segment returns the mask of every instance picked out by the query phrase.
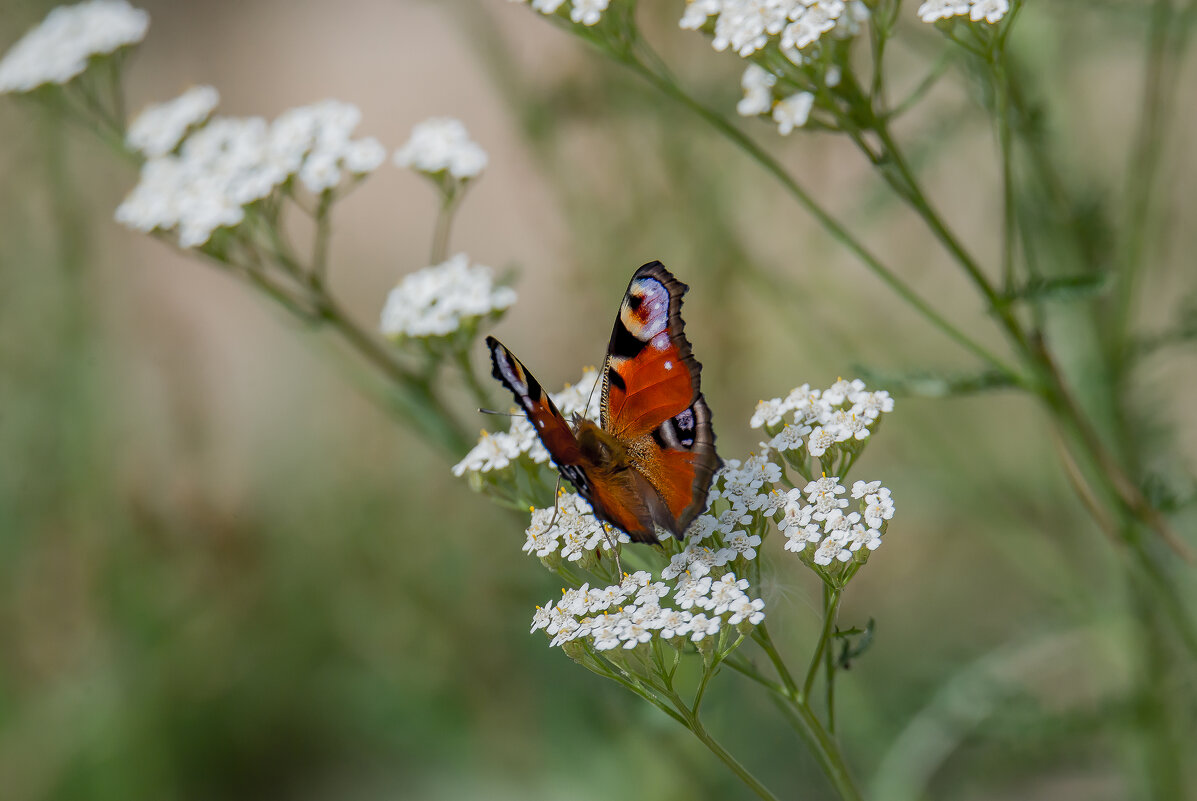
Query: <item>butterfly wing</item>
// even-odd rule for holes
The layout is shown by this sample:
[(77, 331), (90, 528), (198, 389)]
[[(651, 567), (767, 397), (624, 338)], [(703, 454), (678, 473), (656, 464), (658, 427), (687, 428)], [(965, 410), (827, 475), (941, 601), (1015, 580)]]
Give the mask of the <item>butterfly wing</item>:
[(486, 341), (492, 357), (493, 376), (505, 385), (512, 393), (554, 461), (559, 467), (580, 466), (584, 458), (573, 430), (539, 383), (513, 354), (493, 336), (487, 336)]
[(712, 475), (722, 464), (715, 451), (710, 412), (700, 391), (701, 365), (693, 357), (680, 313), (682, 297), (689, 287), (677, 280), (659, 261), (640, 266), (630, 281), (613, 330), (603, 376), (602, 427), (627, 446), (633, 465), (645, 478), (657, 496), (645, 502), (656, 523), (680, 539), (694, 518), (705, 509)]

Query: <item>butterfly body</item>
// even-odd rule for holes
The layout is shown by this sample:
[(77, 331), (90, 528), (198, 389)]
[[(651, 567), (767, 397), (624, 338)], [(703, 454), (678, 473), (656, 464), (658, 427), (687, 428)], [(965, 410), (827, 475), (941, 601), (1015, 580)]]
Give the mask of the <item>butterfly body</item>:
[(541, 386), (505, 346), (488, 336), (495, 377), (511, 390), (562, 474), (591, 505), (596, 516), (628, 533), (635, 542), (656, 542), (658, 527), (681, 539), (692, 520), (705, 509), (711, 478), (722, 463), (715, 451), (709, 410), (699, 388), (700, 364), (693, 358), (680, 315), (681, 297), (688, 289), (657, 261), (641, 266), (633, 276), (621, 304), (604, 363), (600, 422), (575, 415), (572, 425), (564, 419)]

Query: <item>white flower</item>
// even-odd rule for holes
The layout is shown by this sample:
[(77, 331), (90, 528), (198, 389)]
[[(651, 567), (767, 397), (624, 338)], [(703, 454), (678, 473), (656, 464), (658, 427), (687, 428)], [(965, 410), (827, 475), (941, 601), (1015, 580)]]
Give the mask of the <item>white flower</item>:
[(773, 120), (777, 123), (780, 135), (788, 135), (795, 128), (804, 126), (808, 120), (815, 96), (809, 92), (800, 91), (778, 102), (773, 108)]
[(764, 400), (759, 401), (749, 422), (750, 427), (755, 429), (764, 426), (774, 426), (781, 422), (782, 417), (790, 408), (779, 398), (774, 398), (768, 401)]
[(595, 649), (600, 651), (613, 649), (618, 646), (620, 642), (618, 629), (614, 621), (608, 620), (608, 616), (603, 616), (602, 622), (598, 624), (592, 631), (593, 643)]
[(812, 522), (799, 527), (792, 527), (785, 531), (787, 541), (784, 548), (792, 552), (803, 552), (808, 544), (819, 542), (823, 535), (820, 525)]
[(860, 379), (854, 379), (850, 381), (840, 378), (832, 386), (823, 391), (822, 396), (823, 400), (832, 406), (839, 406), (845, 403), (849, 397), (865, 390), (865, 385)]
[(380, 329), (386, 336), (414, 338), (444, 336), (453, 333), (465, 322), (497, 313), (511, 306), (516, 300), (516, 293), (510, 287), (494, 286), (491, 268), (481, 265), (471, 265), (466, 254), (457, 254), (442, 264), (429, 267), (405, 276), (389, 294), (381, 315)]
[(775, 75), (755, 64), (750, 64), (746, 69), (741, 80), (741, 85), (744, 91), (744, 96), (738, 103), (736, 109), (739, 115), (748, 117), (755, 116), (769, 112), (772, 107), (773, 99), (772, 89), (777, 79)]
[(460, 477), (466, 472), (486, 472), (504, 469), (517, 454), (510, 446), (509, 439), (501, 435), (493, 436), (484, 431), (477, 445), (452, 469), (454, 475)]
[(690, 621), (693, 617), (692, 613), (682, 610), (664, 609), (658, 617), (657, 622), (661, 638), (666, 639), (688, 635), (690, 629)]
[(894, 402), (887, 391), (882, 390), (875, 392), (858, 392), (849, 396), (849, 400), (853, 403), (852, 411), (863, 415), (871, 421), (877, 418), (883, 413), (893, 412)]
[(1000, 21), (1009, 10), (1009, 0), (928, 0), (920, 5), (916, 13), (923, 22), (933, 23), (939, 20), (967, 14), (973, 22), (984, 21), (991, 24)]
[(746, 595), (741, 595), (729, 605), (729, 611), (733, 613), (727, 622), (733, 626), (745, 621), (753, 625), (759, 624), (765, 617), (763, 610), (765, 605), (763, 599), (751, 599)]
[(881, 486), (881, 481), (866, 482), (857, 480), (853, 485), (851, 492), (851, 497), (855, 499), (863, 498), (867, 495), (877, 492)]
[(820, 420), (826, 406), (821, 397), (821, 390), (811, 390), (809, 384), (804, 384), (788, 393), (785, 403), (793, 410), (795, 421), (800, 423)]
[(149, 17), (145, 11), (133, 8), (126, 0), (88, 0), (77, 5), (57, 7), (50, 12), (41, 24), (26, 33), (0, 60), (0, 94), (12, 92), (24, 93), (44, 84), (64, 84), (86, 70), (91, 57), (110, 53), (141, 41), (148, 29)]
[(573, 22), (589, 26), (593, 26), (599, 22), (603, 12), (608, 8), (609, 0), (573, 0), (570, 17)]
[(189, 129), (207, 119), (219, 101), (219, 93), (212, 86), (199, 86), (192, 88), (173, 100), (148, 106), (131, 124), (126, 135), (126, 142), (133, 149), (150, 158), (163, 156), (175, 149)]
[(738, 579), (733, 573), (727, 573), (711, 584), (709, 600), (703, 606), (713, 614), (720, 615), (727, 611), (731, 604), (738, 599), (744, 596), (744, 590), (748, 589), (750, 583), (745, 579)]
[(721, 9), (715, 24), (714, 38), (711, 45), (717, 50), (722, 51), (730, 45), (740, 56), (745, 57), (764, 47), (770, 35), (778, 34), (787, 23), (787, 16), (794, 6), (793, 0), (723, 0)]
[(705, 607), (708, 601), (707, 595), (711, 586), (711, 580), (709, 576), (704, 576), (685, 583), (674, 596), (675, 602), (683, 609), (689, 609), (694, 606)]
[(892, 519), (895, 508), (888, 489), (881, 488), (881, 492), (865, 496), (865, 508), (863, 514), (866, 523), (872, 528), (881, 528), (885, 521)]
[(854, 552), (863, 547), (870, 551), (874, 550), (881, 545), (881, 532), (874, 528), (866, 528), (865, 526), (857, 524), (852, 527), (847, 542), (848, 549)]
[(830, 448), (835, 445), (837, 439), (834, 430), (830, 430), (822, 426), (813, 429), (807, 441), (807, 448), (811, 455), (815, 457), (820, 457)]
[(263, 118), (215, 118), (183, 140), (177, 155), (167, 154), (148, 160), (142, 169), (140, 181), (117, 209), (116, 220), (137, 231), (178, 230), (180, 247), (197, 247), (206, 243), (218, 228), (238, 226), (244, 219), (246, 206), (269, 196), (294, 174), (314, 193), (330, 189), (340, 181), (342, 165), (357, 173), (368, 169), (381, 146), (371, 140), (352, 141), (348, 138), (361, 115), (355, 106), (333, 100), (287, 111), (269, 126)]
[[(837, 559), (843, 561), (851, 557), (851, 552), (842, 547), (842, 544), (833, 537), (826, 537), (816, 550), (813, 560), (816, 564), (824, 566), (829, 565)], [(845, 554), (846, 557), (841, 558), (841, 554)]]
[[(543, 14), (552, 14), (563, 4), (564, 0), (532, 0), (532, 7)], [(516, 0), (522, 3), (523, 0)]]
[(722, 622), (721, 618), (717, 616), (708, 618), (706, 614), (700, 613), (693, 616), (689, 622), (689, 626), (691, 633), (691, 640), (695, 642), (699, 642), (708, 636), (712, 636), (718, 633)]
[(1009, 0), (974, 0), (970, 12), (970, 19), (975, 22), (983, 20), (988, 23), (997, 23), (1009, 10)]
[(783, 518), (778, 524), (778, 529), (784, 533), (792, 529), (800, 529), (811, 522), (814, 507), (804, 504), (799, 500), (788, 499), (785, 505)]
[(687, 4), (682, 18), (679, 23), (679, 27), (688, 30), (697, 30), (703, 27), (710, 17), (719, 13), (722, 6), (722, 0), (687, 0)]
[(415, 126), (408, 141), (394, 154), (395, 165), (409, 168), (430, 175), (435, 175), (444, 172), (459, 180), (472, 179), (479, 175), (488, 163), (487, 154), (478, 144), (471, 140), (465, 127), (459, 120), (452, 118), (432, 118)]
[(768, 447), (779, 452), (797, 451), (803, 449), (806, 444), (806, 436), (811, 433), (812, 429), (809, 425), (801, 424), (790, 424), (784, 426), (780, 432), (768, 443)]
[(737, 556), (741, 556), (747, 560), (752, 560), (756, 558), (757, 554), (756, 547), (761, 544), (761, 537), (758, 535), (749, 535), (745, 532), (741, 531), (737, 531), (724, 538), (727, 547), (734, 551)]

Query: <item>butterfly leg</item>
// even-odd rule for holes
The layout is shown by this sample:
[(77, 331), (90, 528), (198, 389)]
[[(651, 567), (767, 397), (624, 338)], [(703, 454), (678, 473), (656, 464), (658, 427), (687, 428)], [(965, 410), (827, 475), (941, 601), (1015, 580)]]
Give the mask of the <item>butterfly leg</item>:
[(551, 529), (555, 523), (560, 511), (559, 501), (561, 488), (561, 475), (558, 474), (553, 496), (554, 508), (554, 513), (549, 524), (548, 529)]

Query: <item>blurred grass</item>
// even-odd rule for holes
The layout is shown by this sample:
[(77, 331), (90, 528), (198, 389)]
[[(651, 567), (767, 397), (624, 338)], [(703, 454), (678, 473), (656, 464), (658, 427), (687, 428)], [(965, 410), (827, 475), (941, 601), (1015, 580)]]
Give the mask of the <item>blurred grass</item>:
[[(352, 392), (318, 345), (263, 304), (236, 304), (221, 323), (260, 369), (234, 368), (178, 311), (181, 301), (127, 288), (130, 262), (181, 269), (109, 222), (112, 207), (131, 180), (85, 138), (8, 101), (0, 107), (0, 386), (0, 785), (4, 799), (742, 798), (745, 791), (675, 727), (526, 634), (532, 606), (557, 592), (520, 552), (521, 526), (466, 490), (418, 441)], [(871, 775), (907, 722), (920, 713), (959, 738), (929, 787), (932, 798), (1126, 798), (1127, 729), (1137, 714), (1124, 652), (1128, 628), (1121, 574), (1061, 476), (1045, 424), (1021, 399), (1000, 393), (945, 400), (904, 398), (859, 469), (891, 485), (900, 510), (887, 544), (847, 595), (845, 624), (877, 618), (878, 641), (842, 682), (841, 738), (862, 778)], [(886, 371), (967, 369), (740, 158), (642, 86), (514, 5), (441, 10), (472, 57), (454, 68), (489, 75), (502, 114), (470, 123), (478, 138), (510, 125), (527, 141), (520, 184), (479, 188), (508, 197), (546, 192), (557, 213), (520, 284), (530, 299), (514, 308), (500, 330), (550, 387), (600, 359), (616, 301), (631, 268), (659, 257), (692, 287), (686, 313), (725, 456), (744, 456), (756, 443), (746, 423), (754, 402), (805, 381), (823, 385), (864, 365)], [(942, 282), (947, 267), (923, 233), (887, 199), (841, 142), (815, 136), (778, 152), (868, 240), (966, 324), (977, 316), (965, 288)], [(709, 725), (769, 785), (810, 800), (830, 793), (773, 709), (729, 674), (713, 690)], [(981, 198), (994, 198), (986, 165), (964, 185), (959, 164), (988, 164), (988, 134), (980, 121), (964, 123), (925, 164), (955, 221), (983, 247), (994, 246)], [(767, 555), (771, 629), (798, 663), (811, 643), (817, 590), (772, 547)], [(687, 83), (724, 109), (735, 101), (735, 60), (715, 58), (700, 37), (673, 33), (670, 13), (651, 12), (671, 63), (688, 65)], [(1169, 458), (1192, 464), (1190, 419), (1163, 408), (1152, 412), (1183, 448)], [(1166, 288), (1186, 271), (1187, 230), (1153, 279)], [(1091, 70), (1119, 70), (1118, 53), (1091, 63), (1069, 52), (1081, 77), (1052, 75), (1067, 87)], [(237, 4), (218, 5), (204, 25), (217, 37), (240, 19)], [(39, 14), (31, 3), (0, 23), (4, 45)], [(199, 13), (193, 6), (156, 3), (155, 20), (180, 25)], [(414, 27), (396, 32), (397, 48), (418, 36), (430, 6), (408, 2)], [(1177, 354), (1162, 354), (1155, 372), (1192, 387)], [(404, 270), (420, 266), (424, 240), (402, 243)], [(351, 262), (335, 266), (350, 293), (365, 293)], [(966, 687), (962, 708), (936, 706), (948, 686)], [(196, 306), (243, 292), (225, 284), (196, 296)], [(1046, 640), (1070, 646), (1045, 662), (1031, 658)], [(1007, 685), (977, 667), (1012, 664)], [(946, 126), (932, 114), (911, 127), (931, 133)], [(552, 71), (536, 60), (540, 46), (552, 49)], [(456, 113), (452, 96), (427, 113)], [(951, 89), (931, 107), (956, 109)]]

